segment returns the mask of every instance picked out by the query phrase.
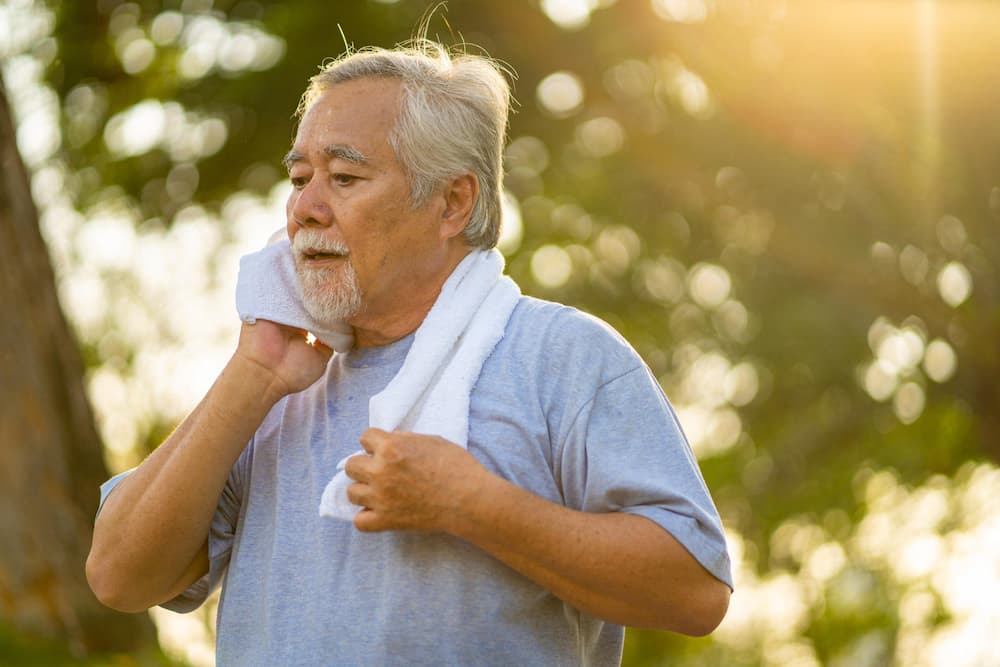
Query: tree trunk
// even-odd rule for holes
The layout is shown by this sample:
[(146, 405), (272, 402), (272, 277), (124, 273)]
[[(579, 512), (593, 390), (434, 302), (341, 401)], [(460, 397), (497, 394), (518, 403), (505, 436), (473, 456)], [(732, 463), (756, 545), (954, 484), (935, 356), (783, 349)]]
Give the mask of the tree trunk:
[(17, 151), (11, 112), (0, 80), (0, 322), (0, 563), (0, 624), (25, 637), (41, 638), (63, 644), (74, 653), (130, 650), (154, 641), (153, 626), (146, 615), (130, 616), (113, 612), (98, 603), (86, 583), (84, 569), (98, 497), (98, 485), (107, 478), (99, 436), (84, 392), (82, 363), (75, 340), (60, 309), (53, 274), (31, 196), (27, 174)]

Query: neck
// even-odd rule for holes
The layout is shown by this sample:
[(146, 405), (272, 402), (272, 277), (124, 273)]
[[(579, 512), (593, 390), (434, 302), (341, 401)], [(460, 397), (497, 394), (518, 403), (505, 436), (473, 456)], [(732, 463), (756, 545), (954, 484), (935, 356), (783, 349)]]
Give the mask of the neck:
[(473, 250), (463, 245), (455, 251), (450, 253), (439, 269), (428, 280), (414, 280), (419, 284), (414, 291), (395, 299), (391, 309), (384, 313), (371, 313), (364, 311), (350, 321), (354, 331), (356, 349), (386, 345), (404, 338), (418, 329), (435, 303), (444, 284), (458, 265)]

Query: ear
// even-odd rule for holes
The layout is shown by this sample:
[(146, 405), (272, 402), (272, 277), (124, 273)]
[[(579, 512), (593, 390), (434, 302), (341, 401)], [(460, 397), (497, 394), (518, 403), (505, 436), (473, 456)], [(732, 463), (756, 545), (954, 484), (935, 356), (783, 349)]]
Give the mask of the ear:
[(441, 215), (441, 239), (449, 239), (457, 236), (462, 233), (470, 220), (473, 207), (478, 198), (479, 190), (478, 179), (474, 173), (469, 172), (453, 178), (445, 183), (443, 194), (445, 205)]

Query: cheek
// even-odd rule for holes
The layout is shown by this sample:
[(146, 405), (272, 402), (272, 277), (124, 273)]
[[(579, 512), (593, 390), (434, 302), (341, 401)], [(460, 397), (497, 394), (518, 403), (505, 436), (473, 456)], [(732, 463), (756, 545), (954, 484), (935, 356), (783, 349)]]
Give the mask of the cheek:
[(293, 189), (287, 198), (285, 210), (286, 214), (286, 226), (290, 234), (292, 229), (297, 226), (294, 222), (293, 210), (296, 202), (298, 193)]

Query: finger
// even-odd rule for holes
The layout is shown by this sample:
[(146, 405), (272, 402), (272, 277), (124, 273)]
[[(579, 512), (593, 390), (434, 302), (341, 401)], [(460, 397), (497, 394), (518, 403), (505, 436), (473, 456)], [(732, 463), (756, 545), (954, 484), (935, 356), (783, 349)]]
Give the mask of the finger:
[(391, 437), (391, 433), (377, 428), (369, 428), (364, 431), (360, 438), (360, 445), (370, 454), (375, 454), (380, 447)]
[(365, 508), (356, 515), (353, 521), (355, 528), (361, 532), (371, 533), (385, 530), (385, 527), (381, 525), (382, 523), (376, 512), (370, 509)]
[(365, 484), (356, 482), (356, 483), (349, 485), (347, 489), (347, 497), (350, 502), (364, 509), (369, 509), (368, 505), (370, 493), (370, 488)]
[(308, 331), (302, 328), (280, 323), (273, 320), (258, 318), (256, 322), (267, 322), (276, 327), (283, 332), (288, 332), (304, 338), (308, 335)]
[(370, 470), (368, 469), (371, 462), (371, 457), (366, 454), (356, 454), (347, 459), (343, 468), (344, 473), (350, 478), (358, 482), (362, 482), (367, 483), (372, 477)]

